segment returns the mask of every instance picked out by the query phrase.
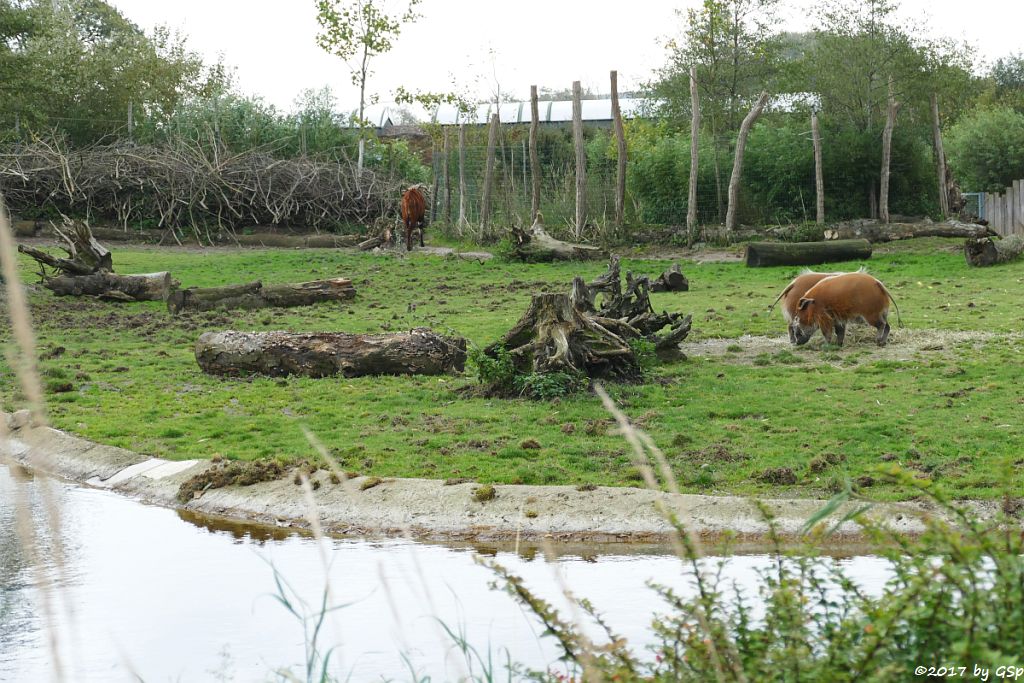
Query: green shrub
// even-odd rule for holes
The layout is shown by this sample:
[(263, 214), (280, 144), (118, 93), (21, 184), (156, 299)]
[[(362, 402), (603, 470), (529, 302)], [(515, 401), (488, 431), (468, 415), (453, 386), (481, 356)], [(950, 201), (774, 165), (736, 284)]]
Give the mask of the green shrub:
[(977, 109), (963, 117), (949, 132), (946, 145), (951, 167), (965, 190), (987, 192), (1002, 192), (1017, 179), (1024, 178), (1024, 115), (1009, 108)]
[(551, 400), (573, 394), (586, 388), (589, 382), (584, 375), (561, 372), (551, 372), (549, 373), (532, 373), (525, 375), (520, 375), (515, 378), (514, 385), (521, 395), (540, 400)]

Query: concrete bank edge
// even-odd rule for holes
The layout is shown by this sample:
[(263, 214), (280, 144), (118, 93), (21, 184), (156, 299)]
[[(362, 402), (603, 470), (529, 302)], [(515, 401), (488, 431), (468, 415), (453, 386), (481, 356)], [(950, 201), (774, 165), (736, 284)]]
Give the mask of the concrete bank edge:
[[(373, 536), (408, 536), (419, 539), (498, 541), (514, 539), (601, 542), (657, 542), (667, 539), (673, 530), (658, 509), (658, 502), (675, 511), (692, 532), (709, 541), (731, 532), (747, 542), (766, 537), (769, 528), (753, 500), (734, 496), (678, 495), (633, 488), (602, 487), (582, 492), (571, 486), (496, 485), (496, 498), (483, 503), (473, 500), (472, 492), (479, 484), (469, 483), (446, 486), (441, 480), (389, 479), (366, 490), (360, 490), (361, 477), (341, 485), (331, 484), (326, 472), (316, 473), (322, 483), (315, 496), (323, 529), (330, 534)], [(182, 505), (176, 497), (180, 484), (211, 466), (210, 460), (174, 461), (150, 458), (124, 449), (97, 444), (48, 427), (32, 427), (27, 410), (12, 414), (0, 413), (8, 430), (5, 437), (0, 429), (0, 450), (23, 466), (84, 485), (113, 490), (143, 502), (220, 517), (280, 527), (309, 528), (307, 504), (291, 477), (249, 486), (211, 489)], [(826, 501), (807, 499), (771, 499), (760, 501), (773, 515), (779, 534), (791, 538), (799, 535), (806, 520), (823, 506)], [(934, 512), (918, 502), (876, 505), (869, 514), (901, 534), (914, 535), (924, 531), (924, 519)], [(858, 525), (846, 522), (831, 541), (845, 543), (864, 540)], [(970, 504), (983, 516), (993, 515), (999, 503), (981, 500)]]

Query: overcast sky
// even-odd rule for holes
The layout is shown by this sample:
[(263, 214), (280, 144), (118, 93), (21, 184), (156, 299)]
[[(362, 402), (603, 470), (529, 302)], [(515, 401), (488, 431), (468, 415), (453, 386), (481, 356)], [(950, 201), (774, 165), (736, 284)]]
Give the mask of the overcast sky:
[[(421, 20), (406, 28), (392, 52), (375, 60), (369, 90), (387, 102), (398, 85), (441, 92), (461, 88), (486, 99), (499, 85), (503, 95), (526, 100), (530, 85), (566, 89), (576, 79), (597, 92), (607, 92), (609, 70), (618, 69), (621, 91), (643, 83), (665, 60), (664, 40), (679, 33), (681, 24), (674, 10), (699, 6), (700, 0), (518, 0), (509, 3), (483, 0), (424, 0), (420, 6)], [(211, 61), (220, 56), (236, 70), (237, 84), (242, 92), (260, 95), (271, 103), (289, 110), (302, 89), (331, 86), (344, 110), (358, 105), (358, 91), (351, 85), (347, 65), (318, 48), (315, 0), (109, 0), (130, 19), (146, 30), (163, 23), (188, 35), (188, 45)], [(969, 41), (981, 59), (991, 60), (1022, 49), (1020, 27), (1024, 22), (1024, 3), (1019, 0), (902, 0), (901, 17), (927, 19), (931, 33)], [(807, 10), (813, 0), (782, 0), (791, 8), (782, 15), (784, 28), (803, 31), (811, 26)]]

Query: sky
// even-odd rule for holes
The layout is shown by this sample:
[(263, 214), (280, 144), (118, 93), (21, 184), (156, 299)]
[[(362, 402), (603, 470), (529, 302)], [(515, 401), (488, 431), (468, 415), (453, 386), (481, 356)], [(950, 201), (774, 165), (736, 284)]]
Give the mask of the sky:
[[(418, 9), (422, 17), (404, 30), (392, 51), (375, 59), (368, 89), (389, 103), (397, 86), (430, 91), (457, 91), (491, 100), (499, 89), (503, 99), (528, 99), (530, 84), (556, 89), (570, 88), (574, 79), (596, 92), (608, 92), (609, 71), (618, 70), (620, 93), (641, 85), (665, 62), (665, 40), (680, 34), (682, 23), (675, 11), (698, 6), (701, 0), (520, 0), (507, 3), (487, 0), (424, 0)], [(270, 103), (289, 111), (302, 90), (331, 86), (343, 111), (358, 106), (358, 90), (352, 85), (347, 64), (317, 47), (316, 0), (107, 0), (146, 31), (161, 23), (186, 35), (189, 47), (213, 62), (219, 57), (235, 69), (238, 90), (260, 96)], [(1024, 49), (1019, 27), (1024, 20), (1024, 4), (1018, 0), (901, 0), (900, 17), (927, 21), (932, 36), (946, 36), (969, 42), (980, 59), (988, 61)], [(782, 27), (788, 30), (808, 30), (812, 0), (783, 0)], [(392, 8), (404, 7), (402, 0), (386, 0)]]

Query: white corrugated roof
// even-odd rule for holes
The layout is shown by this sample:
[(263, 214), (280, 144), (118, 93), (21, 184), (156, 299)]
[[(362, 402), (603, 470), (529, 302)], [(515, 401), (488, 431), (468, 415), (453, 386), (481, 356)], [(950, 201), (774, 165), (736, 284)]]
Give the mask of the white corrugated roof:
[[(476, 124), (486, 124), (494, 110), (494, 103), (479, 105), (472, 111), (467, 114), (461, 113), (455, 105), (443, 104), (436, 109), (431, 117), (431, 121), (445, 125), (453, 125), (461, 123)], [(572, 100), (539, 102), (539, 121), (543, 123), (560, 123), (572, 121)], [(499, 117), (502, 123), (528, 123), (532, 121), (530, 101), (520, 101), (500, 104)], [(610, 99), (581, 101), (582, 115), (583, 121), (604, 121), (612, 119)], [(633, 118), (647, 101), (640, 98), (620, 98), (620, 108), (624, 118)]]

